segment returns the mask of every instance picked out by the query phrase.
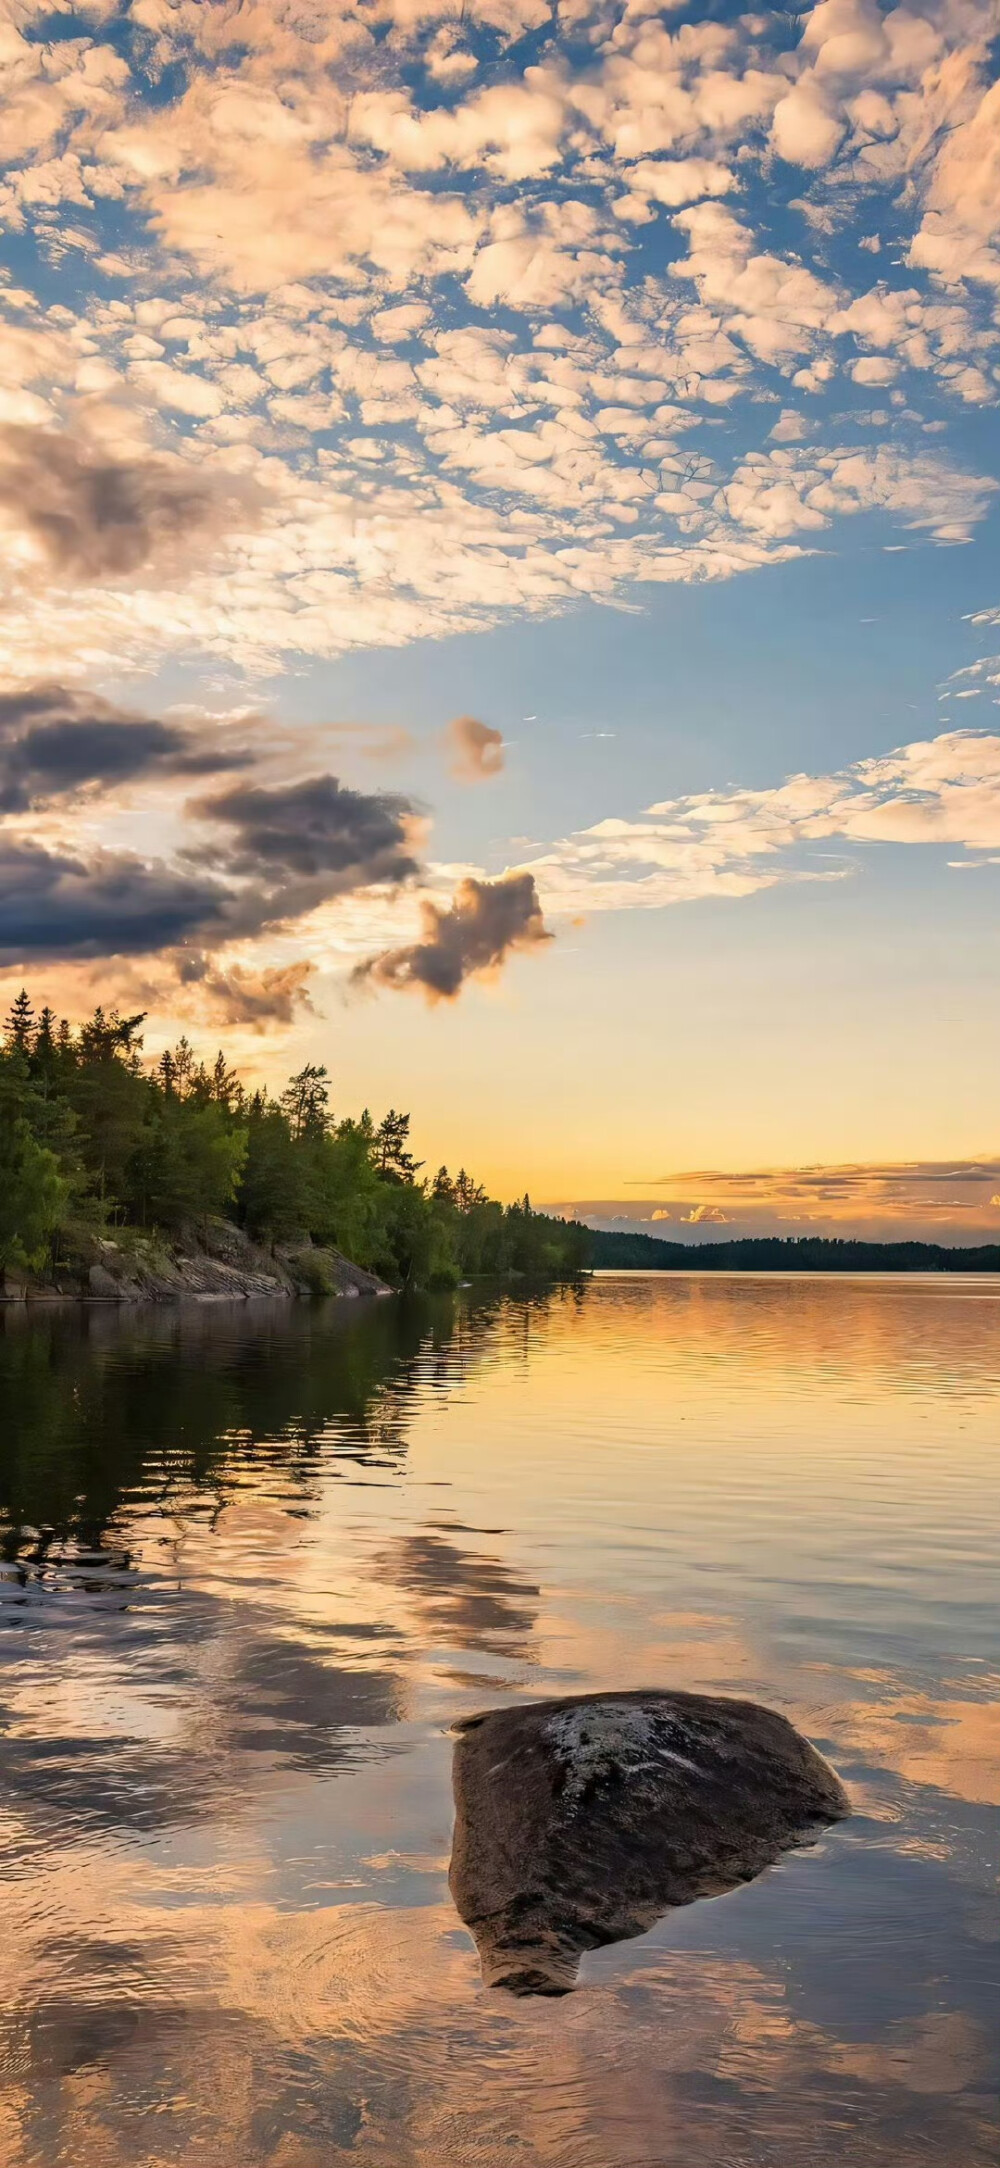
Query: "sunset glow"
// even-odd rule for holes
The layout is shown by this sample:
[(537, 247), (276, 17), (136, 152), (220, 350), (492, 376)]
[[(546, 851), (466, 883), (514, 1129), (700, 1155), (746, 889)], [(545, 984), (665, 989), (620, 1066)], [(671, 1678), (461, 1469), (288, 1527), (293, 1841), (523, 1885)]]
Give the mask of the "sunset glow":
[(272, 1087), (307, 1060), (327, 1065), (337, 1115), (405, 1105), (425, 1164), (460, 1158), (493, 1190), (663, 1232), (912, 1232), (937, 1241), (999, 1238), (997, 879), (1000, 866), (1000, 460), (1000, 102), (992, 0), (821, 0), (796, 15), (545, 0), (134, 0), (2, 1), (0, 42), (5, 270), (0, 291), (0, 1000), (22, 986), (77, 1021), (97, 1004), (146, 1014), (147, 1057), (186, 1035)]

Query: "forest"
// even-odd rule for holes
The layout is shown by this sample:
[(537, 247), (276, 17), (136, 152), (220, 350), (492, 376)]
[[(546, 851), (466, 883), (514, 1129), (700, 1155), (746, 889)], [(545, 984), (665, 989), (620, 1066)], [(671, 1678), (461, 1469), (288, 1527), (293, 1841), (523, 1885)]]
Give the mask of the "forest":
[(590, 1264), (596, 1269), (811, 1272), (1000, 1271), (1000, 1244), (954, 1247), (913, 1240), (882, 1242), (812, 1236), (719, 1238), (699, 1243), (672, 1242), (640, 1233), (593, 1231), (591, 1238)]
[(378, 1121), (366, 1110), (355, 1118), (334, 1114), (327, 1068), (307, 1063), (276, 1097), (263, 1088), (248, 1090), (220, 1051), (207, 1067), (184, 1038), (152, 1064), (143, 1055), (144, 1014), (126, 1016), (99, 1008), (77, 1028), (21, 990), (7, 1015), (0, 1052), (0, 1268), (34, 1271), (83, 1253), (96, 1234), (141, 1230), (178, 1243), (209, 1219), (229, 1219), (260, 1244), (307, 1243), (331, 1248), (395, 1286), (450, 1287), (469, 1277), (509, 1275), (570, 1276), (587, 1265), (591, 1238), (587, 1228), (533, 1211), (528, 1198), (507, 1207), (492, 1199), (464, 1168), (427, 1175), (411, 1149), (409, 1115), (391, 1109)]

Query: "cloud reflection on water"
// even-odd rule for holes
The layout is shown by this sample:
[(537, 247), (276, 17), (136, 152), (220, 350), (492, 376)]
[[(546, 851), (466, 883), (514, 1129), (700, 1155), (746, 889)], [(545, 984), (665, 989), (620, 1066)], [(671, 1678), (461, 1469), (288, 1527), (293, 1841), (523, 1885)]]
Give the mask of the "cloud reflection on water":
[[(18, 1419), (0, 1460), (0, 1532), (22, 1575), (0, 1581), (0, 1693), (4, 1738), (0, 1833), (15, 1970), (2, 2026), (9, 2089), (0, 2113), (3, 2168), (51, 2168), (54, 2161), (317, 2168), (340, 2158), (370, 2168), (858, 2168), (992, 2168), (984, 1800), (994, 1795), (983, 1564), (990, 1554), (983, 1481), (997, 1427), (996, 1295), (918, 1288), (607, 1283), (576, 1296), (357, 1312), (317, 1309), (8, 1322), (0, 1338), (0, 1395)], [(743, 1691), (778, 1705), (830, 1752), (854, 1790), (857, 1821), (742, 1892), (665, 1920), (644, 1941), (588, 1957), (573, 2005), (533, 2009), (481, 1991), (474, 1952), (447, 1899), (451, 1718), (514, 1693), (582, 1690), (618, 1682)]]

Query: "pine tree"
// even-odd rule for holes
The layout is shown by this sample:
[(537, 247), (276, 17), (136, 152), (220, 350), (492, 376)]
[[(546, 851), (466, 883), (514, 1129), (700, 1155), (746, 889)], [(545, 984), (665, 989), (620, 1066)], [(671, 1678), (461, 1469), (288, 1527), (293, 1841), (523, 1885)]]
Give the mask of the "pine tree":
[(31, 1048), (34, 1023), (34, 1010), (26, 989), (22, 986), (12, 1004), (4, 1026), (5, 1039), (12, 1049), (27, 1056)]
[(400, 1184), (411, 1185), (422, 1163), (415, 1160), (408, 1149), (411, 1116), (390, 1109), (375, 1133), (375, 1162), (383, 1178)]
[(210, 1085), (212, 1098), (230, 1111), (241, 1107), (244, 1099), (243, 1085), (234, 1071), (229, 1068), (223, 1050), (219, 1048), (211, 1074)]
[(459, 1210), (467, 1214), (476, 1206), (487, 1202), (487, 1192), (461, 1167), (454, 1183), (454, 1200)]
[(32, 1052), (36, 1060), (46, 1063), (55, 1052), (57, 1019), (55, 1013), (47, 1003), (39, 1014)]
[(325, 1067), (308, 1064), (289, 1081), (279, 1103), (295, 1139), (324, 1134), (330, 1126), (328, 1073)]
[(184, 1097), (190, 1089), (195, 1066), (194, 1053), (186, 1036), (182, 1036), (173, 1052), (174, 1070), (174, 1089), (179, 1097)]

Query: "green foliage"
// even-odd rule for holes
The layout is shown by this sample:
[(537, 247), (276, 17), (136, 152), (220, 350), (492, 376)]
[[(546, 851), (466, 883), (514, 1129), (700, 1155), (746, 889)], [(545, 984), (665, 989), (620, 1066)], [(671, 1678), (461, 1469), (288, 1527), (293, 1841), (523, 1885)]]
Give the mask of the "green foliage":
[(70, 1198), (70, 1183), (62, 1178), (57, 1155), (43, 1142), (45, 1105), (33, 1086), (26, 1058), (15, 1037), (9, 1050), (0, 1055), (0, 1269), (13, 1265), (35, 1266), (45, 1260), (48, 1245)]
[(291, 1078), (279, 1101), (280, 1108), (294, 1140), (314, 1139), (325, 1134), (329, 1125), (329, 1093), (326, 1067), (307, 1064), (298, 1074)]
[(220, 1050), (209, 1069), (183, 1038), (150, 1066), (142, 1061), (142, 1014), (124, 1017), (100, 1008), (76, 1031), (47, 1007), (37, 1013), (23, 990), (8, 1013), (0, 1072), (0, 1262), (41, 1265), (73, 1244), (83, 1228), (109, 1224), (178, 1236), (210, 1217), (230, 1217), (259, 1242), (303, 1245), (298, 1265), (316, 1292), (330, 1292), (328, 1269), (307, 1245), (331, 1246), (400, 1287), (451, 1288), (468, 1277), (510, 1274), (562, 1275), (579, 1271), (588, 1262), (588, 1231), (533, 1213), (528, 1200), (505, 1209), (462, 1168), (453, 1179), (443, 1166), (432, 1182), (419, 1180), (421, 1165), (410, 1149), (410, 1115), (391, 1109), (377, 1126), (366, 1110), (358, 1119), (333, 1119), (327, 1069), (307, 1063), (275, 1100), (264, 1090), (248, 1096)]
[(335, 1291), (333, 1276), (328, 1258), (322, 1250), (313, 1251), (304, 1250), (293, 1259), (295, 1278), (300, 1287), (312, 1295), (329, 1296)]
[(193, 1220), (225, 1214), (236, 1196), (247, 1152), (247, 1130), (231, 1119), (227, 1108), (215, 1101), (182, 1100), (154, 1092), (151, 1096), (149, 1116), (129, 1168), (129, 1202), (140, 1207), (141, 1223), (177, 1230)]
[(840, 1272), (973, 1271), (1000, 1272), (1000, 1243), (956, 1248), (911, 1240), (883, 1243), (852, 1239), (816, 1237), (756, 1237), (712, 1240), (693, 1244), (666, 1241), (640, 1233), (594, 1232), (591, 1237), (590, 1262), (596, 1269), (712, 1271)]

